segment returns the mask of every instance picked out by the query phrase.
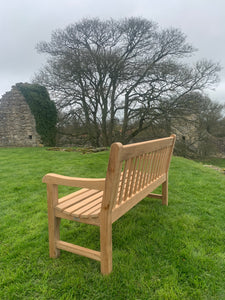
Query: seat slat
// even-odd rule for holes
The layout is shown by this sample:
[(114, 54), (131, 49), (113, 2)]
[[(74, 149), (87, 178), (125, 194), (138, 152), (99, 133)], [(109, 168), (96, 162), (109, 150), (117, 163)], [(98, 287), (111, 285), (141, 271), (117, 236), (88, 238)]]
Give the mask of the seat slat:
[(99, 216), (101, 209), (101, 203), (98, 203), (97, 205), (91, 208), (85, 212), (81, 215), (80, 214), (80, 218), (90, 218), (88, 217), (94, 218)]
[(102, 201), (102, 195), (97, 196), (99, 197), (90, 197), (89, 199), (85, 200), (78, 204), (81, 204), (79, 205), (75, 204), (74, 206), (70, 207), (64, 211), (66, 213), (74, 215), (74, 214), (79, 215), (86, 211), (88, 209), (86, 208), (89, 204), (90, 207), (94, 205), (96, 202), (97, 200), (97, 203), (101, 203)]
[(103, 192), (101, 191), (97, 191), (99, 192), (93, 195), (91, 195), (87, 198), (83, 199), (82, 200), (78, 202), (75, 200), (74, 199), (74, 204), (69, 206), (70, 207), (66, 207), (63, 211), (67, 214), (71, 214), (77, 210), (82, 208), (83, 207), (99, 198), (102, 198)]
[(76, 197), (70, 199), (61, 203), (56, 206), (57, 209), (62, 210), (67, 208), (76, 203), (79, 203), (80, 201), (92, 196), (99, 192), (98, 190), (87, 190), (87, 191), (81, 194)]
[(78, 217), (83, 216), (81, 215), (86, 214), (87, 211), (91, 209), (97, 205), (102, 203), (102, 197), (101, 197), (97, 199), (77, 210), (75, 210), (72, 214), (73, 216)]
[(61, 203), (75, 197), (80, 195), (81, 194), (82, 194), (87, 191), (89, 190), (85, 188), (84, 188), (82, 189), (81, 189), (75, 192), (70, 194), (58, 199), (58, 203)]

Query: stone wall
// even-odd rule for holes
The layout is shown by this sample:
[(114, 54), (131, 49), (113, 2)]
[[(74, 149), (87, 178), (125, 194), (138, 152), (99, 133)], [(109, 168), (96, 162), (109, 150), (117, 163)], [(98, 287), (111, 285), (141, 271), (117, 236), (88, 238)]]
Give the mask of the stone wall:
[(196, 115), (192, 114), (185, 119), (185, 118), (178, 119), (173, 120), (171, 127), (171, 132), (176, 134), (176, 146), (177, 150), (181, 151), (181, 155), (185, 150), (189, 150), (195, 152), (193, 153), (198, 153), (198, 152), (200, 148), (200, 139), (199, 137), (200, 133), (198, 130), (199, 125), (198, 118)]
[(9, 146), (18, 147), (34, 147), (40, 145), (40, 138), (36, 131), (36, 125), (34, 117), (31, 112), (30, 109), (23, 96), (20, 92), (16, 87), (12, 87), (11, 91), (4, 94), (0, 100), (0, 147), (11, 147)]

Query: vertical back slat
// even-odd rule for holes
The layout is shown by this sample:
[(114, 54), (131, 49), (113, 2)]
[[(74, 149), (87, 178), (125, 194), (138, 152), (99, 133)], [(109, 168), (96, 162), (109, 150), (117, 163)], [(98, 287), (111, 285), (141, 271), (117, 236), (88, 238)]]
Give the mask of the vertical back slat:
[(157, 151), (157, 159), (156, 164), (155, 175), (154, 179), (157, 179), (158, 178), (158, 174), (160, 159), (160, 151), (161, 150)]
[(141, 177), (141, 171), (143, 163), (143, 155), (141, 155), (139, 159), (138, 171), (137, 175), (137, 179), (136, 190), (139, 190), (139, 188)]
[(132, 193), (132, 184), (133, 178), (135, 171), (136, 159), (135, 157), (131, 159), (131, 160), (128, 176), (129, 180), (127, 180), (128, 189), (128, 193), (127, 195), (129, 198)]
[(141, 179), (142, 175), (142, 170), (144, 159), (144, 155), (141, 155), (140, 158), (140, 163), (138, 167), (138, 176), (137, 181), (136, 190), (139, 190), (140, 188)]
[(169, 156), (169, 147), (167, 147), (164, 149), (164, 153), (162, 167), (161, 166), (162, 170), (162, 173), (166, 173), (166, 169), (167, 163)]
[(153, 182), (157, 177), (158, 167), (159, 161), (159, 157), (160, 155), (158, 150), (156, 153), (155, 163), (154, 172)]
[(142, 185), (142, 189), (146, 184), (146, 179), (148, 175), (149, 169), (150, 157), (151, 153), (147, 153), (146, 156), (146, 162), (144, 175)]
[(120, 190), (118, 199), (117, 204), (120, 204), (122, 201), (123, 200), (124, 188), (126, 181), (126, 176), (128, 169), (128, 161), (125, 161), (124, 169), (122, 175), (122, 179), (120, 185)]
[(137, 159), (137, 157), (135, 157), (133, 163), (133, 168), (132, 172), (133, 170), (132, 176), (130, 189), (129, 196), (130, 198), (133, 192), (133, 187), (135, 182), (136, 176)]
[(163, 149), (160, 149), (158, 159), (158, 163), (157, 167), (156, 178), (157, 178), (161, 175), (160, 172), (160, 168), (162, 160), (162, 155)]
[(145, 155), (144, 153), (142, 167), (141, 172), (141, 176), (139, 186), (139, 190), (143, 188), (144, 184), (145, 177), (147, 164), (148, 160), (148, 153), (146, 153)]
[(149, 184), (151, 181), (152, 172), (153, 168), (154, 160), (155, 153), (153, 152), (152, 151), (150, 155), (150, 159), (149, 172), (146, 180), (146, 184)]
[(136, 158), (136, 164), (135, 173), (135, 177), (133, 182), (132, 193), (135, 193), (138, 179), (138, 170), (139, 160), (140, 160), (138, 156)]
[(154, 181), (155, 177), (155, 174), (157, 162), (157, 153), (158, 152), (154, 151), (154, 157), (152, 165), (152, 168), (150, 176), (150, 182)]
[(161, 149), (160, 152), (160, 159), (158, 169), (158, 177), (162, 175), (162, 166), (164, 154), (164, 149)]
[(130, 186), (128, 178), (130, 178), (131, 171), (132, 159), (129, 159), (128, 162), (128, 171), (126, 179), (125, 189), (124, 190), (124, 194), (123, 201), (125, 201), (125, 199), (126, 199), (129, 192), (129, 188)]
[(149, 154), (149, 160), (148, 167), (148, 171), (146, 175), (145, 185), (147, 185), (148, 184), (151, 172), (152, 165), (153, 159), (153, 152), (152, 152), (150, 153)]

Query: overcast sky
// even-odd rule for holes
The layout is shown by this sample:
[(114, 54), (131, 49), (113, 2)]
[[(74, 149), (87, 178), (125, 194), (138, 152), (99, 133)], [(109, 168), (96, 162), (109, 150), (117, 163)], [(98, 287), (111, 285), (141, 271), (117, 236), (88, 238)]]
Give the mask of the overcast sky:
[(0, 96), (11, 89), (11, 86), (19, 82), (31, 82), (34, 73), (38, 71), (45, 62), (46, 58), (43, 54), (38, 54), (35, 48), (36, 44), (41, 41), (49, 41), (53, 30), (65, 28), (69, 24), (79, 21), (83, 18), (96, 17), (107, 19), (112, 18), (116, 19), (133, 16), (146, 18), (157, 23), (160, 27), (165, 28), (172, 27), (179, 28), (187, 37), (187, 41), (199, 50), (194, 57), (196, 59), (206, 58), (215, 62), (219, 62), (223, 69), (220, 74), (221, 82), (216, 86), (214, 91), (207, 92), (211, 98), (225, 104), (225, 0), (113, 0), (109, 1), (105, 0), (39, 0), (35, 1), (29, 0), (0, 0)]

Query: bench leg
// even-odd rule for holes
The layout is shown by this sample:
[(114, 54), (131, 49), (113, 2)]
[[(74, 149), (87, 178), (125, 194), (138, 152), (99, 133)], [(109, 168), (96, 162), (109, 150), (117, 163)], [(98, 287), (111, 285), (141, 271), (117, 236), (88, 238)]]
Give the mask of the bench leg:
[(167, 179), (162, 185), (162, 205), (164, 205), (168, 206), (168, 177)]
[(112, 223), (108, 220), (106, 218), (105, 222), (103, 221), (100, 226), (100, 237), (101, 257), (101, 273), (104, 275), (110, 274), (112, 270)]
[(56, 217), (55, 218), (54, 209), (55, 203), (57, 202), (58, 196), (58, 189), (56, 185), (47, 185), (48, 206), (48, 220), (49, 240), (49, 254), (51, 258), (55, 258), (59, 256), (60, 254), (60, 250), (56, 248), (56, 241), (59, 240), (60, 236), (60, 223), (61, 219)]
[(59, 257), (60, 253), (60, 250), (56, 248), (56, 241), (58, 241), (60, 237), (60, 230), (59, 232), (60, 223), (61, 219), (59, 218), (54, 217), (50, 219), (52, 220), (50, 221), (49, 219), (49, 254), (51, 258), (55, 258)]

